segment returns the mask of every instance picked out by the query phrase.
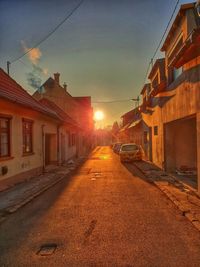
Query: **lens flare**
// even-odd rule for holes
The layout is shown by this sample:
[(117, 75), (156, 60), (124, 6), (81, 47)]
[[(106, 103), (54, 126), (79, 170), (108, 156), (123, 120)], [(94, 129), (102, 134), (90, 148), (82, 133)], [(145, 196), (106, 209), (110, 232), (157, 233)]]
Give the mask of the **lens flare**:
[(94, 119), (97, 121), (100, 121), (104, 119), (104, 113), (102, 111), (98, 110), (99, 111), (96, 111), (94, 115)]

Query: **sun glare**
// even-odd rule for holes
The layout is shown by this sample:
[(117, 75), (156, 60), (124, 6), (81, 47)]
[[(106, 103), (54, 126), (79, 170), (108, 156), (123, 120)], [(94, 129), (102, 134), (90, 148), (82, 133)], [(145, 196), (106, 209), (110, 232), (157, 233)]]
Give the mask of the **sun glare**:
[(94, 119), (97, 121), (100, 121), (104, 119), (104, 113), (102, 111), (98, 110), (99, 111), (96, 111), (94, 115)]

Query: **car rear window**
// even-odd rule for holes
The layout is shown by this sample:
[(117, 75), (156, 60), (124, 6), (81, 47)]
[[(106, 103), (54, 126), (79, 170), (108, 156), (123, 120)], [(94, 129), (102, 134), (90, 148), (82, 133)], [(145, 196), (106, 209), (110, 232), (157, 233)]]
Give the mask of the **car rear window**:
[(139, 146), (137, 145), (123, 145), (121, 148), (122, 151), (132, 151), (140, 149), (139, 148)]

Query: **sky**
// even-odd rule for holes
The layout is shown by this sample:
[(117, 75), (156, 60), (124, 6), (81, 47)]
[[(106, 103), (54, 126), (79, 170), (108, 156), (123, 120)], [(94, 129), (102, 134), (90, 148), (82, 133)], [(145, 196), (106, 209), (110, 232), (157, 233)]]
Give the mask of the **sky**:
[[(135, 103), (129, 99), (138, 97), (144, 84), (145, 73), (149, 62), (160, 40), (176, 4), (177, 0), (85, 0), (78, 10), (45, 41), (30, 53), (15, 62), (15, 60), (30, 48), (32, 48), (50, 32), (70, 13), (81, 0), (59, 0), (55, 1), (43, 0), (0, 0), (0, 67), (6, 70), (6, 61), (13, 62), (10, 67), (10, 75), (31, 94), (54, 73), (59, 72), (62, 85), (65, 81), (69, 92), (72, 96), (91, 96), (94, 110), (102, 110), (105, 114), (104, 120), (99, 123), (100, 127), (113, 124), (113, 122), (120, 119), (121, 115), (135, 107)], [(111, 103), (94, 103), (97, 102), (107, 102), (116, 100), (122, 101)], [(178, 5), (183, 4), (189, 1), (182, 0)], [(163, 56), (159, 51), (157, 58)]]

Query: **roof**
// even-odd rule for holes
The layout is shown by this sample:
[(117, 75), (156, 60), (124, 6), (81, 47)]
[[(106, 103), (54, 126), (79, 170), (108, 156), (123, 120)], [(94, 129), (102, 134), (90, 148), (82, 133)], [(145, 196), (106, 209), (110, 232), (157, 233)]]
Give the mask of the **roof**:
[(29, 94), (28, 94), (26, 90), (22, 88), (19, 84), (0, 68), (0, 97), (12, 102), (23, 106), (36, 111), (40, 112), (44, 114), (52, 117), (58, 119), (57, 115), (55, 112), (44, 106), (36, 100)]
[(143, 87), (143, 88), (140, 94), (143, 95), (141, 94), (145, 94), (144, 93), (148, 87), (150, 90), (151, 84), (150, 83), (146, 83)]
[(43, 98), (38, 101), (48, 108), (54, 111), (60, 119), (61, 120), (64, 122), (72, 125), (78, 127), (78, 124), (67, 114), (59, 107), (53, 102), (45, 98)]
[(158, 69), (158, 68), (163, 66), (165, 63), (165, 58), (159, 58), (161, 59), (157, 59), (154, 64), (149, 74), (148, 79), (151, 79), (152, 77), (155, 73), (156, 69)]
[(122, 115), (121, 118), (125, 117), (132, 116), (135, 114), (138, 109), (139, 108), (135, 108), (130, 111)]
[(69, 92), (63, 87), (59, 84), (57, 84), (56, 85), (56, 81), (51, 77), (49, 77), (41, 86), (35, 93), (38, 92), (40, 92), (41, 89), (46, 88), (54, 88), (55, 86), (55, 85), (57, 86), (67, 94), (65, 95), (67, 95), (73, 98)]
[(177, 27), (177, 26), (179, 23), (182, 17), (188, 9), (191, 9), (195, 7), (195, 3), (187, 3), (189, 4), (185, 4), (181, 5), (178, 13), (168, 33), (166, 37), (162, 47), (161, 46), (161, 50), (162, 52), (166, 51), (166, 48), (171, 39), (171, 35), (173, 34)]

